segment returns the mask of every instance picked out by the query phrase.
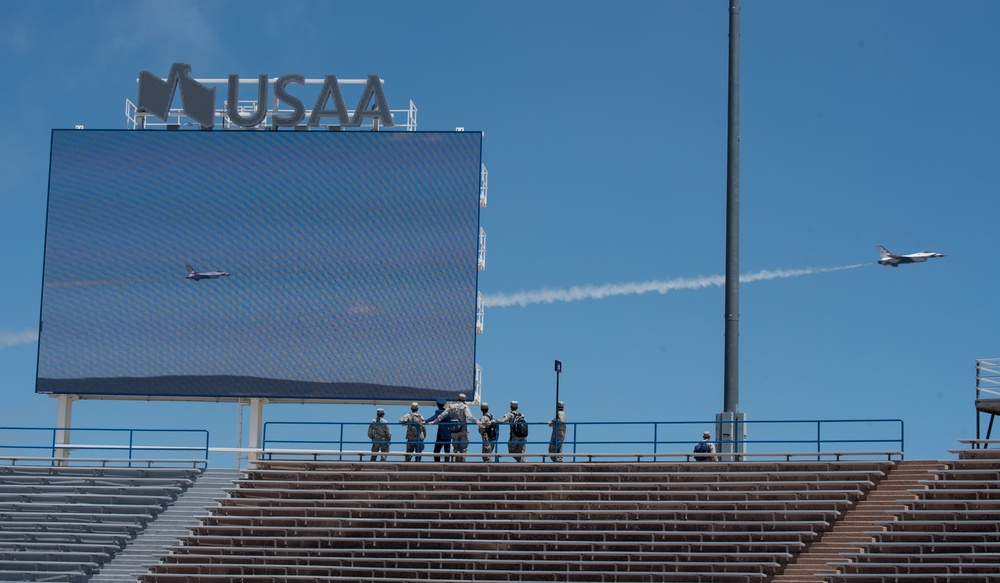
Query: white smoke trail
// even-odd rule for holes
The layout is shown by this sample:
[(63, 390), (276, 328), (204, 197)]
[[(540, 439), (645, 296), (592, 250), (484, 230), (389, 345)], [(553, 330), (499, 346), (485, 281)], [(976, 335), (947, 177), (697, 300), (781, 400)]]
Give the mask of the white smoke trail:
[[(710, 287), (721, 287), (725, 285), (725, 275), (714, 275), (691, 278), (682, 278), (629, 283), (576, 286), (564, 289), (545, 289), (507, 294), (484, 294), (485, 307), (496, 307), (525, 306), (542, 303), (568, 302), (592, 299), (602, 299), (614, 296), (631, 295), (639, 295), (653, 292), (665, 294), (671, 291), (700, 289)], [(867, 265), (866, 263), (834, 267), (769, 270), (748, 273), (740, 275), (740, 282), (744, 283), (796, 277), (851, 269)]]
[(37, 330), (31, 329), (18, 330), (20, 331), (6, 330), (0, 330), (0, 350), (6, 348), (24, 344), (29, 344), (38, 341), (38, 334)]

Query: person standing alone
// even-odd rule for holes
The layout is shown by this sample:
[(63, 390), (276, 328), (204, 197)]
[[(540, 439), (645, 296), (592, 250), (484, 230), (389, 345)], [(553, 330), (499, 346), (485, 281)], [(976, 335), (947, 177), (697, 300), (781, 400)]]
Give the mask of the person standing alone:
[(368, 430), (368, 436), (372, 443), (372, 452), (371, 461), (376, 461), (377, 456), (373, 454), (378, 452), (382, 452), (381, 461), (386, 461), (387, 455), (383, 455), (389, 451), (391, 439), (391, 430), (389, 425), (384, 418), (384, 410), (380, 408), (376, 412), (376, 418), (371, 421)]
[(694, 461), (705, 461), (714, 460), (716, 450), (715, 445), (711, 440), (711, 433), (708, 431), (703, 432), (703, 437), (702, 441), (695, 445), (693, 452), (704, 455), (694, 455)]
[(407, 440), (405, 461), (411, 461), (411, 453), (416, 453), (415, 461), (420, 462), (422, 458), (420, 454), (423, 450), (424, 446), (424, 440), (426, 436), (426, 430), (423, 417), (418, 411), (419, 407), (418, 403), (415, 402), (411, 404), (411, 412), (400, 418), (399, 423), (406, 426), (406, 440)]
[(563, 462), (562, 454), (563, 442), (565, 441), (566, 429), (566, 416), (564, 412), (564, 402), (560, 401), (557, 404), (556, 416), (548, 424), (552, 429), (548, 451), (553, 462)]

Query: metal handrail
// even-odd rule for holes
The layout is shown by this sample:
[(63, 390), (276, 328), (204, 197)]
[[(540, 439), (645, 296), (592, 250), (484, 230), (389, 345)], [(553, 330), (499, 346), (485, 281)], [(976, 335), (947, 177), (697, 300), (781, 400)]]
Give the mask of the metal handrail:
[[(885, 458), (889, 461), (903, 458), (903, 451), (852, 451), (846, 450), (823, 452), (768, 452), (729, 454), (714, 454), (714, 459), (698, 463), (730, 463), (736, 461), (762, 461), (773, 460), (790, 461), (795, 458), (822, 458), (840, 461), (847, 459), (866, 458)], [(403, 459), (417, 454), (399, 451), (379, 452), (375, 453), (365, 450), (267, 449), (263, 450), (246, 448), (242, 450), (259, 454), (261, 459), (270, 460), (280, 460), (298, 458), (307, 458), (311, 461), (323, 461), (328, 458), (332, 461), (344, 461), (345, 457), (364, 461), (372, 456)], [(670, 460), (694, 461), (695, 456), (705, 455), (691, 452), (631, 453), (562, 453), (564, 461), (577, 462), (584, 461), (589, 463), (604, 461), (611, 462), (632, 461), (636, 462)], [(512, 462), (514, 457), (543, 462), (553, 454), (548, 453), (530, 452), (511, 454), (506, 452), (486, 454), (478, 452), (465, 452), (466, 461), (476, 461), (484, 456), (504, 462)], [(425, 451), (418, 455), (423, 457), (434, 456)], [(449, 458), (454, 454), (439, 454)]]
[(991, 395), (1000, 396), (1000, 359), (980, 359), (976, 360), (976, 397), (978, 400), (983, 392)]
[[(0, 459), (56, 458), (62, 460), (114, 460), (130, 464), (147, 464), (153, 459), (161, 463), (206, 464), (211, 450), (208, 431), (195, 429), (134, 429), (35, 427), (0, 427)], [(765, 438), (734, 441), (716, 440), (720, 459), (750, 459), (758, 457), (799, 457), (886, 456), (904, 455), (904, 425), (900, 419), (857, 419), (853, 420), (771, 420), (734, 422), (754, 426), (754, 432)], [(715, 421), (634, 421), (630, 422), (566, 422), (567, 433), (561, 453), (554, 456), (570, 460), (613, 458), (626, 459), (691, 458), (694, 441), (689, 426), (712, 427)], [(264, 423), (261, 449), (253, 451), (266, 455), (295, 451), (308, 455), (352, 457), (361, 451), (370, 456), (371, 440), (365, 435), (369, 423), (331, 421), (327, 422), (272, 421)], [(531, 431), (525, 442), (524, 458), (553, 458), (548, 451), (551, 435), (546, 423), (528, 423)], [(125, 437), (110, 443), (94, 443), (95, 439), (59, 443), (68, 434), (78, 437), (95, 433)], [(391, 456), (403, 455), (405, 428), (395, 423), (390, 425), (398, 438), (389, 441)], [(475, 426), (470, 424), (467, 458), (481, 458), (481, 440)], [(504, 446), (508, 440), (501, 429), (491, 455), (510, 457)], [(793, 436), (768, 436), (763, 428), (786, 426), (797, 430)], [(175, 439), (174, 444), (161, 442), (153, 445), (138, 437), (164, 433)], [(871, 431), (864, 433), (851, 426), (849, 435), (839, 435), (829, 428), (845, 424), (861, 425)], [(49, 444), (37, 445), (22, 437), (41, 431), (49, 435)], [(428, 450), (435, 442), (436, 427), (429, 427), (423, 455), (431, 455)], [(197, 435), (202, 443), (180, 442), (180, 436)], [(12, 439), (4, 432), (11, 432), (22, 439)], [(437, 425), (446, 427), (455, 424), (444, 422)], [(899, 433), (887, 434), (886, 427)], [(192, 458), (176, 459), (188, 455)]]
[[(210, 442), (209, 431), (201, 429), (98, 428), (58, 427), (0, 427), (0, 434), (13, 433), (15, 438), (40, 432), (49, 435), (48, 444), (24, 443), (24, 439), (16, 440), (6, 439), (0, 443), (0, 452), (8, 451), (45, 452), (49, 455), (40, 456), (22, 455), (11, 456), (0, 454), (0, 459), (27, 459), (31, 458), (69, 460), (72, 453), (87, 452), (86, 458), (75, 457), (72, 461), (93, 460), (118, 461), (129, 464), (149, 464), (151, 460), (158, 460), (160, 464), (207, 464)], [(60, 437), (66, 435), (81, 436), (99, 434), (126, 437), (116, 443), (82, 443), (60, 442)], [(141, 435), (166, 434), (179, 439), (183, 436), (196, 436), (182, 445), (165, 444), (147, 445), (136, 439)], [(149, 452), (180, 454), (194, 453), (194, 457), (179, 459), (175, 456), (156, 458)]]
[(208, 459), (195, 459), (179, 458), (175, 459), (163, 458), (139, 458), (125, 459), (109, 457), (68, 458), (62, 457), (29, 456), (13, 455), (0, 455), (0, 462), (6, 462), (10, 465), (20, 465), (35, 466), (39, 465), (52, 466), (61, 466), (65, 467), (75, 465), (90, 467), (96, 466), (103, 467), (117, 467), (122, 464), (126, 464), (126, 467), (141, 467), (148, 468), (170, 466), (190, 466), (195, 469), (207, 467)]
[[(840, 451), (846, 446), (860, 446), (866, 449), (887, 447), (878, 453), (904, 452), (904, 425), (901, 419), (814, 420), (781, 420), (735, 421), (731, 423), (758, 427), (777, 426), (805, 426), (796, 435), (784, 438), (721, 440), (714, 441), (720, 451), (739, 451), (741, 456), (745, 451), (752, 455), (785, 455), (789, 450), (800, 449), (795, 455), (817, 457)], [(691, 438), (701, 432), (683, 431), (684, 439), (668, 438), (674, 428), (686, 426), (713, 427), (714, 421), (566, 422), (567, 430), (562, 456), (602, 454), (611, 447), (611, 451), (632, 450), (628, 455), (647, 455), (691, 449), (698, 440)], [(262, 450), (266, 452), (281, 448), (290, 448), (345, 452), (364, 449), (372, 444), (366, 433), (369, 423), (332, 421), (324, 422), (271, 421), (263, 423)], [(546, 453), (537, 455), (550, 456), (547, 451), (551, 436), (547, 423), (529, 423), (529, 436), (525, 441), (526, 448), (544, 446)], [(403, 450), (406, 443), (404, 426), (389, 422), (389, 428), (395, 431), (394, 439), (389, 440), (390, 449)], [(837, 436), (835, 427), (844, 424), (861, 425), (871, 429), (870, 436), (860, 436), (856, 430), (849, 436)], [(482, 456), (476, 447), (482, 444), (475, 425), (470, 424), (467, 456)], [(435, 443), (435, 427), (428, 427), (425, 449)], [(287, 436), (274, 434), (290, 428), (308, 434)], [(500, 434), (494, 448), (498, 450), (509, 441)], [(624, 434), (637, 430), (641, 433), (636, 438), (625, 438)], [(446, 426), (452, 423), (440, 423), (436, 426)], [(496, 450), (494, 455), (507, 453)]]

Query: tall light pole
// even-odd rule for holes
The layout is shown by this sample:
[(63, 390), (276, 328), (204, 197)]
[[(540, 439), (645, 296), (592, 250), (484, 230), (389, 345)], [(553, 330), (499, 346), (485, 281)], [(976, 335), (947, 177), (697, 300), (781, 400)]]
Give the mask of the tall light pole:
[(721, 451), (743, 452), (742, 439), (745, 435), (745, 416), (739, 412), (739, 176), (740, 52), (740, 0), (729, 0), (729, 36), (727, 186), (725, 319), (724, 380), (724, 411), (717, 416), (717, 436)]
[(729, 37), (728, 118), (727, 178), (726, 263), (725, 310), (724, 401), (724, 412), (738, 412), (739, 392), (739, 139), (739, 76), (740, 8), (739, 0), (730, 0)]
[(729, 7), (729, 97), (728, 148), (726, 158), (726, 338), (724, 404), (723, 411), (732, 412), (739, 410), (740, 394), (740, 187), (740, 0), (730, 0)]

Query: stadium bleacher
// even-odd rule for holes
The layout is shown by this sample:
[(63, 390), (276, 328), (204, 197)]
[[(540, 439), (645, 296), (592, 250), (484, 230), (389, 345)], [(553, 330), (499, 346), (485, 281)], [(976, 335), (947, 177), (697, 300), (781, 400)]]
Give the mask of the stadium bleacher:
[(932, 479), (923, 480), (918, 488), (912, 489), (915, 499), (908, 502), (908, 507), (877, 523), (879, 529), (869, 532), (871, 540), (856, 543), (860, 552), (844, 557), (851, 559), (831, 563), (840, 572), (827, 578), (830, 583), (909, 580), (964, 582), (969, 581), (996, 581), (1000, 575), (1000, 457), (950, 460)]
[[(981, 455), (976, 458), (936, 462), (902, 461), (810, 461), (674, 463), (419, 463), (274, 460), (256, 462), (187, 536), (178, 539), (139, 580), (149, 583), (188, 581), (560, 581), (686, 581), (816, 583), (915, 581), (992, 581), (1000, 571), (1000, 458)], [(131, 539), (189, 488), (201, 470), (161, 468), (104, 468), (0, 466), (0, 580), (84, 582), (112, 562)]]
[(883, 478), (894, 462), (767, 462), (643, 464), (432, 464), (268, 461), (247, 472), (218, 508), (142, 580), (151, 582), (241, 579), (385, 580), (566, 581), (768, 581)]
[(199, 470), (155, 467), (142, 468), (97, 466), (23, 465), (0, 466), (0, 581), (61, 581), (74, 583), (86, 581), (153, 520), (196, 479)]

